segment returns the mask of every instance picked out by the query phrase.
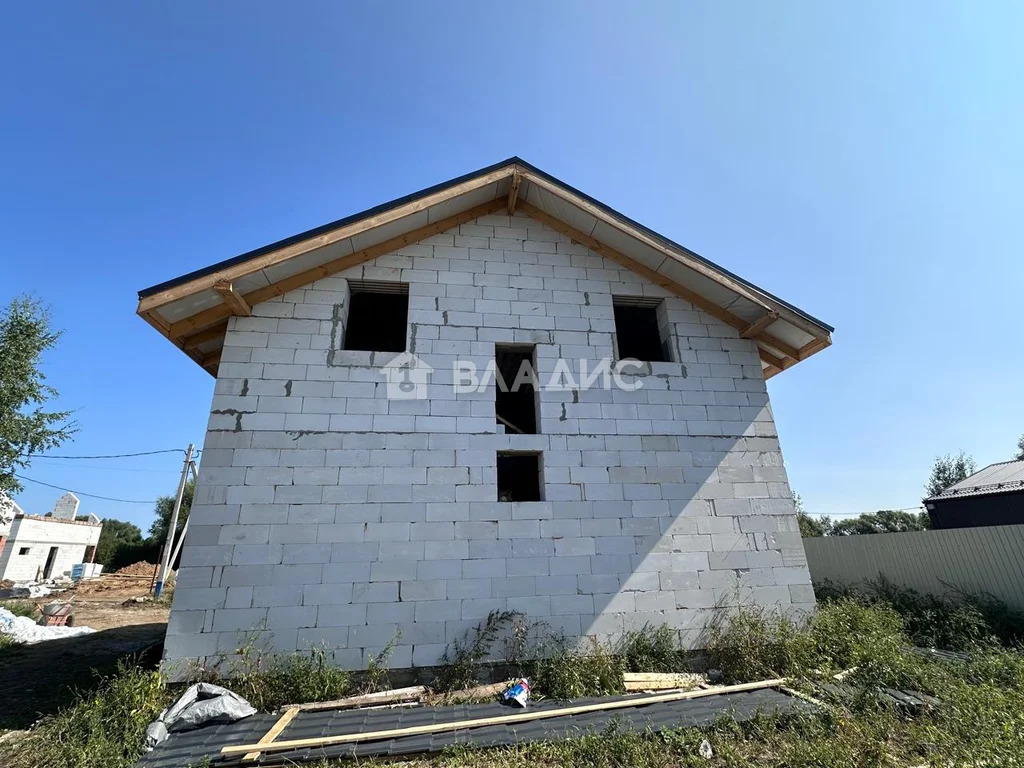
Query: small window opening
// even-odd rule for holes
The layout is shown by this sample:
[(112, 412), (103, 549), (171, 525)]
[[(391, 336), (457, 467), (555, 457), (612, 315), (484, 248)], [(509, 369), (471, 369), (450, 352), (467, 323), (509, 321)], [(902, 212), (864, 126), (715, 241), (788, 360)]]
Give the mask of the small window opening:
[(539, 453), (497, 453), (497, 482), (499, 502), (520, 502), (541, 501), (541, 461)]
[(645, 362), (667, 362), (671, 360), (666, 339), (659, 328), (658, 309), (659, 300), (652, 301), (648, 299), (624, 297), (613, 297), (613, 307), (619, 359), (633, 358)]
[(21, 547), (18, 554), (21, 555), (28, 555), (30, 551), (30, 547)]
[(401, 352), (406, 350), (409, 294), (407, 284), (351, 280), (349, 284), (350, 296), (343, 348), (347, 350)]
[(503, 431), (513, 434), (538, 434), (535, 346), (512, 346), (496, 345), (495, 353), (496, 367), (495, 387), (496, 391), (495, 412), (499, 432)]

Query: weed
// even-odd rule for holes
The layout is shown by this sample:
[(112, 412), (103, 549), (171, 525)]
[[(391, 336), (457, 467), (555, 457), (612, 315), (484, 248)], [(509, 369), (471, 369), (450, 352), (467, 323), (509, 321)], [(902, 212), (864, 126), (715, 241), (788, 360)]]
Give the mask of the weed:
[(451, 691), (472, 687), (478, 683), (479, 669), (501, 632), (510, 626), (515, 620), (524, 618), (521, 613), (514, 611), (501, 611), (495, 610), (490, 612), (484, 621), (466, 633), (462, 639), (454, 641), (446, 647), (441, 659), (442, 669), (434, 680), (434, 687), (440, 691)]
[(855, 597), (872, 604), (885, 604), (895, 610), (903, 619), (908, 636), (915, 645), (950, 650), (969, 650), (999, 642), (1009, 647), (1024, 643), (1024, 612), (1013, 610), (1003, 602), (988, 594), (973, 594), (952, 587), (941, 597), (894, 584), (883, 577), (876, 580), (865, 580), (853, 586), (842, 585), (828, 580), (814, 584), (816, 594), (823, 605), (841, 598)]
[(9, 600), (5, 601), (0, 601), (0, 607), (5, 608), (16, 616), (26, 617), (34, 620), (38, 618), (40, 613), (36, 605), (32, 602), (28, 600)]
[(743, 682), (796, 674), (815, 665), (813, 642), (792, 620), (759, 607), (741, 609), (727, 618), (720, 619), (708, 632), (706, 648), (710, 665), (722, 670), (728, 682)]
[(557, 699), (571, 699), (586, 696), (597, 696), (622, 693), (624, 689), (621, 664), (617, 658), (594, 638), (589, 638), (589, 643), (584, 650), (577, 649), (563, 636), (554, 636), (549, 642), (545, 655), (536, 661), (531, 685), (538, 694)]
[(664, 624), (657, 627), (647, 624), (643, 628), (625, 633), (616, 648), (616, 653), (620, 658), (626, 672), (674, 672), (684, 666), (684, 658), (679, 645), (678, 631)]
[(0, 747), (0, 763), (11, 768), (33, 768), (44, 765), (48, 768), (126, 768), (134, 763), (143, 752), (143, 736), (146, 727), (169, 702), (170, 697), (159, 674), (121, 663), (116, 675), (105, 681), (97, 691), (79, 697), (72, 705), (45, 719), (21, 739)]
[(322, 647), (314, 647), (306, 654), (298, 652), (282, 656), (267, 653), (260, 644), (263, 630), (256, 630), (247, 636), (235, 662), (231, 665), (228, 686), (260, 711), (272, 711), (284, 705), (336, 699), (346, 694), (350, 688), (350, 675), (333, 664), (333, 653)]
[(390, 684), (388, 662), (401, 636), (401, 631), (397, 629), (383, 649), (377, 655), (368, 657), (367, 667), (361, 688), (361, 693), (370, 693), (387, 690), (392, 686)]

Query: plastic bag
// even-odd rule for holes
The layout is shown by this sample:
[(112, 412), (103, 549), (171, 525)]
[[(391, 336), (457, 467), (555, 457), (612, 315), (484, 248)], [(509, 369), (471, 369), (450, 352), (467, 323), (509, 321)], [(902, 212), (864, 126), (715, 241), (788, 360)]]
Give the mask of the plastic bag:
[(228, 689), (209, 683), (199, 683), (191, 686), (185, 691), (175, 704), (161, 712), (157, 720), (150, 724), (146, 730), (147, 745), (151, 748), (167, 739), (170, 733), (190, 730), (210, 723), (230, 723), (252, 715), (257, 711), (244, 699)]

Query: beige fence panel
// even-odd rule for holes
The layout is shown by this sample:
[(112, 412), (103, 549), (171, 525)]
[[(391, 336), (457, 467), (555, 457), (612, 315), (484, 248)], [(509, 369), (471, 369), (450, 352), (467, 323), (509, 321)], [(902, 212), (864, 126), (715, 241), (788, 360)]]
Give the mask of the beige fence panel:
[(895, 583), (933, 594), (942, 594), (954, 587), (972, 593), (988, 593), (1017, 609), (1024, 610), (1024, 525), (953, 529), (920, 532), (809, 538), (803, 540), (812, 579), (816, 582), (827, 579), (849, 585), (864, 579), (876, 579), (881, 575)]

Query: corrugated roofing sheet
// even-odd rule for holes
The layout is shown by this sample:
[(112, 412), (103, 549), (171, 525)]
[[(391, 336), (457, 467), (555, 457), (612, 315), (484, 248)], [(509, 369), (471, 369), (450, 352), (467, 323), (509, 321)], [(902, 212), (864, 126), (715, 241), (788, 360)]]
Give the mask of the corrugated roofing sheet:
[(941, 500), (941, 499), (1024, 491), (1024, 460), (998, 463), (990, 465), (948, 488), (941, 493), (929, 500)]
[[(395, 756), (438, 751), (453, 745), (496, 746), (532, 741), (558, 740), (606, 730), (611, 725), (630, 731), (709, 725), (726, 713), (739, 721), (750, 719), (759, 711), (770, 713), (794, 713), (815, 711), (813, 705), (773, 689), (761, 689), (644, 706), (519, 723), (361, 743), (262, 755), (258, 762), (246, 765), (277, 766), (325, 758)], [(278, 737), (279, 741), (391, 729), (510, 714), (518, 711), (498, 703), (475, 705), (374, 709), (299, 713)], [(208, 757), (213, 765), (241, 764), (239, 756), (222, 760), (219, 755), (222, 746), (256, 744), (278, 719), (280, 715), (258, 714), (236, 723), (212, 726), (174, 735), (139, 761), (139, 768), (176, 768), (200, 764)], [(530, 704), (530, 710), (558, 709), (566, 705), (562, 702), (543, 701)], [(631, 697), (574, 700), (573, 705), (619, 700)]]

